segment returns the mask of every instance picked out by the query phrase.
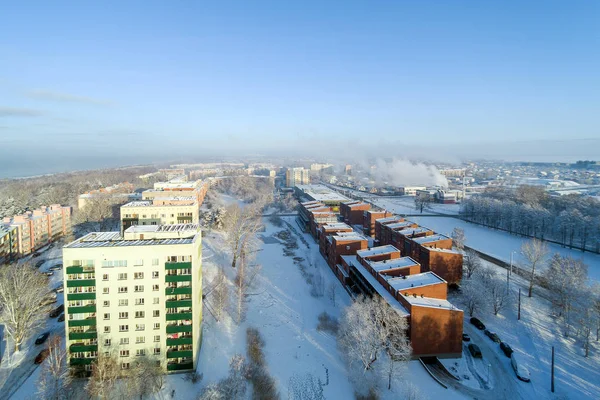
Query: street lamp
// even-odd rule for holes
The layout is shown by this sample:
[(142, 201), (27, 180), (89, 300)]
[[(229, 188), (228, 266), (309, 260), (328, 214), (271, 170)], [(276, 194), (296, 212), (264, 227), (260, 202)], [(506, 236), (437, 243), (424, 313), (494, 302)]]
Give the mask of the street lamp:
[(513, 261), (513, 254), (517, 253), (517, 251), (512, 251), (510, 255), (510, 275), (512, 275)]

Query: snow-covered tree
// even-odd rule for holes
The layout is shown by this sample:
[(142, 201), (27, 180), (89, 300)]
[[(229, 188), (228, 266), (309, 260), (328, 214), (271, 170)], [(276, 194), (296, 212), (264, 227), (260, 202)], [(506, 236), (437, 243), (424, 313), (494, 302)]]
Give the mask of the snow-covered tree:
[(53, 336), (49, 338), (47, 348), (49, 353), (41, 368), (37, 383), (38, 393), (41, 398), (45, 400), (60, 400), (70, 398), (69, 393), (69, 389), (71, 382), (71, 377), (67, 365), (67, 354), (66, 349), (63, 345), (60, 336)]
[(524, 257), (528, 267), (531, 271), (529, 282), (528, 297), (532, 296), (533, 287), (535, 282), (535, 274), (536, 268), (544, 264), (548, 256), (549, 252), (547, 244), (539, 239), (534, 239), (531, 240), (524, 243), (521, 248), (521, 253)]
[(471, 317), (476, 313), (483, 312), (488, 308), (489, 300), (485, 293), (483, 280), (479, 272), (468, 279), (464, 279), (461, 286), (461, 300), (469, 316)]
[(465, 234), (464, 230), (461, 228), (455, 227), (452, 232), (451, 237), (453, 240), (454, 247), (458, 250), (462, 252), (464, 250), (465, 240), (466, 242)]
[(471, 250), (467, 250), (466, 255), (463, 259), (463, 272), (465, 275), (466, 279), (469, 279), (482, 268), (482, 264), (481, 260), (479, 256), (475, 251)]
[(92, 364), (92, 373), (85, 386), (86, 391), (90, 397), (95, 398), (107, 399), (114, 398), (115, 394), (117, 381), (121, 374), (121, 368), (118, 360), (115, 354), (111, 353), (107, 354), (103, 351), (98, 353), (96, 360)]

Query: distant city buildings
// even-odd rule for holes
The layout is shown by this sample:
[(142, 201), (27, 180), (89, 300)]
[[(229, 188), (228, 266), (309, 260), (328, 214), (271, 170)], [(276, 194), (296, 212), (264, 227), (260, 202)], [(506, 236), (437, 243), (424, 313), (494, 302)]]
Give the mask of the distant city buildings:
[(194, 197), (199, 207), (201, 206), (209, 186), (208, 180), (184, 181), (177, 178), (167, 182), (158, 182), (154, 184), (154, 189), (143, 191), (141, 195), (142, 200), (152, 200), (163, 198), (175, 198)]
[(300, 167), (294, 168), (288, 168), (286, 172), (286, 187), (294, 187), (300, 185), (306, 185), (310, 184), (310, 170)]
[(124, 204), (130, 201), (141, 200), (141, 194), (134, 192), (134, 186), (127, 182), (118, 184), (107, 187), (94, 190), (84, 193), (78, 196), (78, 209), (82, 210), (89, 204), (94, 205), (94, 201), (106, 201), (113, 205), (117, 205)]

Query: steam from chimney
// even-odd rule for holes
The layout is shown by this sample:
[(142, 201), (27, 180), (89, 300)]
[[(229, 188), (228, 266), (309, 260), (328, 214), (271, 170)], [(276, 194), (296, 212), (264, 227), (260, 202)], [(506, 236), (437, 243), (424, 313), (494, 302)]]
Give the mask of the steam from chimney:
[(435, 166), (429, 165), (422, 163), (414, 163), (408, 160), (402, 159), (393, 159), (390, 163), (378, 158), (375, 165), (376, 169), (372, 171), (377, 184), (383, 186), (384, 184), (396, 186), (438, 186), (448, 188), (448, 181), (439, 171)]

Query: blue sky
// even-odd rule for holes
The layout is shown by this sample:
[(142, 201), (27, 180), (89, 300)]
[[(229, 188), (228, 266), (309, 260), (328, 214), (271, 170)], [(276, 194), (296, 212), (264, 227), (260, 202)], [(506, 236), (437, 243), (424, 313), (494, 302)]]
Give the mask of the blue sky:
[(307, 150), (313, 138), (338, 149), (349, 138), (365, 146), (405, 149), (409, 146), (463, 155), (465, 147), (506, 149), (490, 156), (509, 156), (514, 143), (599, 139), (600, 79), (600, 3), (593, 1), (412, 1), (227, 1), (5, 2), (0, 13), (0, 152), (26, 148), (33, 153), (49, 145), (66, 158), (81, 151), (99, 159), (109, 154), (134, 157), (171, 154), (232, 153), (283, 150), (289, 152)]

